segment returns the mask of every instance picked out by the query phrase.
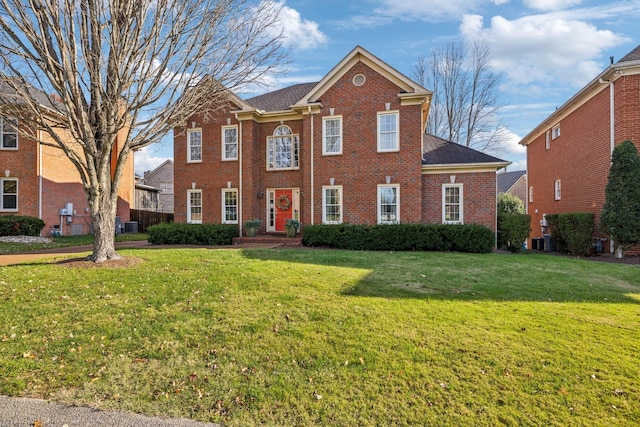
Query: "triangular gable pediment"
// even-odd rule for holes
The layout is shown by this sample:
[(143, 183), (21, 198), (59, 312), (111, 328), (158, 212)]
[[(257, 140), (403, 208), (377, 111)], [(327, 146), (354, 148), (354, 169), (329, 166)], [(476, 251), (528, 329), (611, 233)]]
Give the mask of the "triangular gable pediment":
[(323, 94), (330, 88), (346, 73), (357, 63), (361, 62), (380, 74), (402, 89), (400, 93), (412, 94), (420, 96), (429, 97), (432, 93), (372, 54), (360, 46), (357, 46), (339, 63), (319, 82), (313, 87), (311, 91), (297, 102), (293, 107), (302, 106), (319, 102)]

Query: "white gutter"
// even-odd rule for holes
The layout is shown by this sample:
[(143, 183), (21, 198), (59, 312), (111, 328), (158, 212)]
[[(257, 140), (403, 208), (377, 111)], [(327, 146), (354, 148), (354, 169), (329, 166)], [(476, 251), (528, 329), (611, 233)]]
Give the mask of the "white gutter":
[(38, 129), (38, 149), (39, 147), (38, 171), (38, 218), (43, 219), (42, 216), (43, 192), (42, 185), (43, 182), (42, 173), (43, 168), (42, 163), (43, 163), (42, 158), (43, 154), (42, 143), (42, 129)]
[(308, 106), (308, 110), (311, 117), (310, 127), (311, 137), (310, 143), (311, 157), (311, 173), (310, 180), (311, 192), (310, 199), (311, 217), (310, 215), (311, 220), (311, 224), (315, 224), (314, 217), (314, 188), (315, 190), (314, 183), (314, 115), (311, 110), (311, 106)]
[[(610, 153), (612, 157), (615, 146), (615, 104), (614, 106), (615, 99), (614, 82), (609, 80), (605, 80), (600, 77), (599, 83), (608, 85), (610, 92), (610, 110), (609, 114), (610, 118)], [(614, 253), (615, 249), (614, 248), (615, 245), (612, 237), (610, 235), (610, 253)], [(610, 156), (610, 161), (612, 160)]]

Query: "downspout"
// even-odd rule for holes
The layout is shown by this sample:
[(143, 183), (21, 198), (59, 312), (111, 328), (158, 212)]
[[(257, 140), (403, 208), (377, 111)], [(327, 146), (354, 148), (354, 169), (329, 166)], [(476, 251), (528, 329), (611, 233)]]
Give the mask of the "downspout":
[(308, 110), (310, 114), (311, 118), (310, 125), (311, 137), (310, 142), (311, 156), (310, 158), (311, 162), (310, 185), (311, 188), (310, 203), (311, 214), (310, 212), (311, 225), (315, 223), (314, 216), (315, 207), (314, 200), (314, 188), (315, 190), (314, 181), (314, 127), (314, 114), (311, 110), (311, 106), (308, 106)]
[[(600, 78), (598, 83), (604, 84), (608, 84), (610, 92), (610, 110), (609, 114), (610, 120), (610, 160), (613, 153), (615, 146), (615, 101), (614, 82), (606, 80)], [(612, 238), (610, 240), (610, 253), (614, 253), (614, 242)]]
[(242, 139), (243, 122), (238, 120), (238, 115), (239, 114), (235, 113), (235, 118), (239, 121), (238, 138), (238, 160), (239, 172), (238, 195), (238, 216), (239, 236), (243, 236), (243, 205), (242, 201), (243, 187), (243, 168), (242, 145), (243, 137)]
[(43, 162), (42, 158), (43, 154), (42, 143), (42, 129), (38, 129), (38, 152), (39, 150), (38, 162), (38, 218), (43, 219), (42, 217), (43, 191), (42, 186), (43, 180), (42, 176), (43, 168), (42, 164)]

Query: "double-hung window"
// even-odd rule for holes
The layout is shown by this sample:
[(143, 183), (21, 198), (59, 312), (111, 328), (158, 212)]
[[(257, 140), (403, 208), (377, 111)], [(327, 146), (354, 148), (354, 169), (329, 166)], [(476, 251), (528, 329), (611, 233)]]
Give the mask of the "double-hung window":
[(322, 220), (324, 224), (338, 224), (342, 223), (342, 186), (323, 186), (323, 215)]
[(0, 149), (17, 149), (18, 139), (17, 131), (18, 127), (17, 119), (0, 117)]
[(187, 132), (187, 162), (189, 163), (202, 162), (202, 129), (189, 129)]
[(387, 111), (385, 112), (379, 112), (377, 119), (378, 126), (377, 127), (377, 138), (378, 152), (399, 151), (399, 111)]
[(442, 197), (443, 209), (443, 223), (448, 224), (463, 224), (463, 188), (462, 184), (445, 184), (443, 187)]
[(235, 125), (231, 126), (222, 126), (222, 160), (238, 160), (238, 127)]
[(273, 135), (267, 138), (267, 170), (290, 169), (299, 169), (299, 139), (298, 135), (294, 135), (289, 127), (285, 125), (281, 125), (276, 128)]
[(238, 193), (237, 189), (222, 189), (222, 222), (226, 224), (238, 224)]
[(560, 179), (556, 179), (554, 183), (554, 200), (561, 200), (561, 181)]
[(342, 153), (342, 116), (330, 116), (323, 118), (323, 155), (334, 155)]
[(187, 223), (202, 223), (202, 190), (187, 190)]
[(377, 199), (378, 221), (379, 224), (388, 224), (397, 223), (400, 221), (399, 206), (399, 193), (400, 189), (398, 184), (392, 184), (390, 185), (378, 185), (378, 195)]
[(0, 211), (18, 211), (18, 183), (17, 179), (5, 178), (0, 179)]

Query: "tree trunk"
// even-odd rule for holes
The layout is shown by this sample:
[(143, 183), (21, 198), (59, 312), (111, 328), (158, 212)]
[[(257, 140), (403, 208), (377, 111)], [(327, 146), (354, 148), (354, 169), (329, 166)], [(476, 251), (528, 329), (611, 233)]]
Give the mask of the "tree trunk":
[(106, 197), (102, 200), (93, 200), (91, 204), (92, 210), (92, 219), (94, 231), (94, 252), (87, 258), (93, 262), (100, 263), (109, 260), (118, 259), (122, 258), (115, 252), (115, 227), (117, 199), (113, 201)]

